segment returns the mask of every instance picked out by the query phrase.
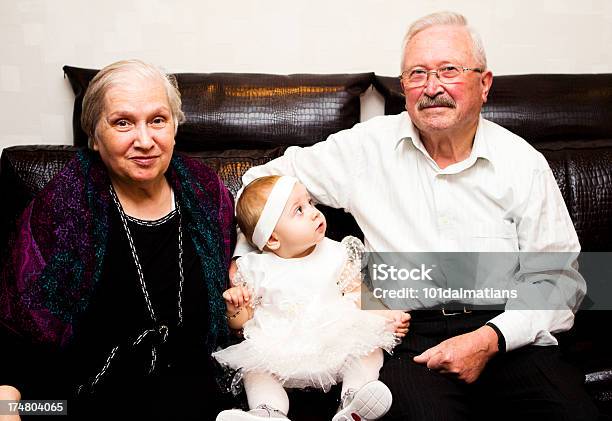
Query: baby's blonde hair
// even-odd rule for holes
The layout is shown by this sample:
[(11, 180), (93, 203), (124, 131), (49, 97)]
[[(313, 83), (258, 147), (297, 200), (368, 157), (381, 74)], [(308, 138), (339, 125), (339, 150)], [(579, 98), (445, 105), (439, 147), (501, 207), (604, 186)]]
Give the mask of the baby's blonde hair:
[(260, 217), (272, 189), (280, 177), (276, 175), (271, 176), (266, 176), (255, 179), (246, 186), (238, 200), (236, 207), (236, 213), (238, 224), (241, 230), (251, 244), (255, 227)]

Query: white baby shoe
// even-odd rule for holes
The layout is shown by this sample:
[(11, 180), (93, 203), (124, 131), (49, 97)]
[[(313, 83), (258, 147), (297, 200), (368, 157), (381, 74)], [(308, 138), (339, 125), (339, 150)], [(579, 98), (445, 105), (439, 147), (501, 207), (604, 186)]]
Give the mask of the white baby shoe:
[(219, 413), (215, 421), (252, 421), (276, 419), (281, 419), (290, 421), (284, 413), (274, 408), (264, 404), (262, 404), (247, 412), (237, 409), (225, 410)]
[(349, 389), (345, 393), (341, 400), (340, 408), (336, 415), (332, 419), (332, 421), (365, 421), (378, 419), (387, 413), (391, 406), (392, 402), (392, 394), (388, 387), (380, 381), (376, 380), (368, 383), (356, 392)]

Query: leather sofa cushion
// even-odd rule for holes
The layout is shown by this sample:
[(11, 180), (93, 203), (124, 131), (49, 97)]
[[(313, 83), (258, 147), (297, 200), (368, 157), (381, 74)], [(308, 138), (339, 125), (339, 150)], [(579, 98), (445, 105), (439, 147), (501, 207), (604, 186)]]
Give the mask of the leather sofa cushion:
[[(360, 95), (372, 84), (374, 73), (324, 75), (302, 74), (286, 75), (227, 73), (175, 73), (181, 93), (186, 122), (180, 126), (176, 138), (177, 150), (186, 151), (271, 148), (280, 145), (309, 145), (325, 139), (328, 135), (351, 127), (360, 121)], [(64, 65), (63, 69), (75, 93), (75, 101), (73, 113), (74, 146), (86, 146), (87, 138), (80, 125), (82, 99), (89, 82), (98, 71)]]
[(612, 250), (612, 147), (602, 147), (600, 148), (570, 149), (555, 150), (540, 148), (540, 152), (545, 156), (554, 174), (573, 222), (579, 238), (582, 250), (586, 252)]

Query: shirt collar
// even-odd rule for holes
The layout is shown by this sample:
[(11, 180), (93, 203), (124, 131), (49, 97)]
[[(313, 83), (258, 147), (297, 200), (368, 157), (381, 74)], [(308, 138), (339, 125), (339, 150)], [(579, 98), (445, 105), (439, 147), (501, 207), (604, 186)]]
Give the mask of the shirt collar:
[(493, 164), (492, 157), (489, 144), (490, 140), (490, 136), (486, 136), (487, 129), (487, 125), (482, 115), (480, 115), (478, 125), (473, 144), (472, 151), (470, 156), (476, 158), (483, 158)]
[(412, 123), (408, 114), (405, 110), (401, 115), (400, 122), (398, 128), (396, 136), (396, 141), (394, 144), (394, 149), (396, 149), (402, 141), (410, 141), (414, 144), (414, 139), (418, 139), (418, 143), (420, 144), (420, 138), (416, 129)]
[[(459, 164), (463, 167), (467, 164), (466, 168), (472, 165), (480, 158), (482, 158), (493, 164), (492, 158), (486, 134), (487, 128), (483, 117), (480, 114), (477, 129), (475, 135), (471, 153), (467, 159), (459, 163), (451, 165), (449, 168)], [(396, 141), (393, 146), (395, 150), (404, 141), (409, 141), (411, 145), (425, 155), (428, 159), (433, 161), (429, 154), (422, 143), (418, 132), (408, 116), (407, 112), (402, 112), (405, 118), (401, 118), (397, 133)]]

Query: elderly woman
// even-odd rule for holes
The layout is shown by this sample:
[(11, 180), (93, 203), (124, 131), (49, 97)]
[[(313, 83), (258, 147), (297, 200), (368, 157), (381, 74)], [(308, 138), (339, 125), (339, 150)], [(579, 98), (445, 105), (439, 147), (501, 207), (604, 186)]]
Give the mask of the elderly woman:
[[(90, 150), (80, 152), (29, 205), (21, 217), (11, 253), (3, 269), (0, 302), (0, 321), (24, 344), (35, 343), (36, 347), (22, 345), (12, 384), (20, 389), (24, 399), (68, 399), (68, 414), (81, 413), (88, 419), (109, 410), (117, 417), (118, 406), (130, 408), (141, 417), (170, 413), (173, 419), (191, 414), (205, 420), (222, 405), (208, 355), (226, 335), (225, 306), (220, 295), (226, 286), (226, 275), (230, 257), (233, 228), (233, 205), (230, 193), (211, 169), (173, 152), (177, 127), (183, 120), (180, 96), (175, 81), (151, 65), (135, 60), (114, 63), (101, 70), (91, 82), (83, 100), (82, 126), (89, 137)], [(204, 398), (209, 402), (206, 406), (199, 405)]]

